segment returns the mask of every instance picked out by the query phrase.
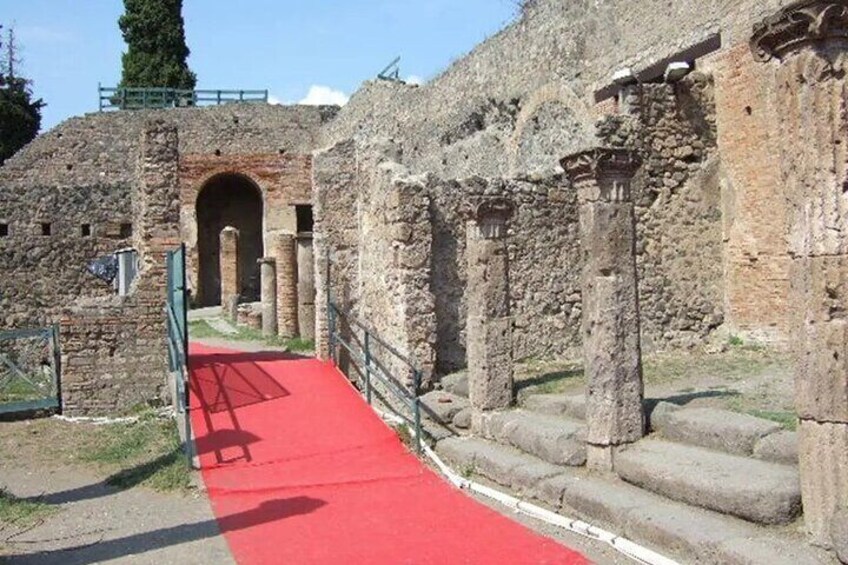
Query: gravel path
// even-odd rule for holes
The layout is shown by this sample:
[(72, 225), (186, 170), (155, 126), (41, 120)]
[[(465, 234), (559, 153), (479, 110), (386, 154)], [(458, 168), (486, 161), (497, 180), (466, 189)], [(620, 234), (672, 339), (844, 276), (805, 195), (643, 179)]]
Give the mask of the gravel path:
[(221, 535), (206, 497), (201, 492), (186, 496), (178, 494), (162, 494), (140, 487), (122, 491), (106, 486), (102, 481), (82, 470), (72, 468), (58, 469), (30, 469), (1, 462), (0, 467), (0, 484), (18, 498), (34, 498), (59, 507), (59, 511), (34, 528), (23, 531), (0, 527), (0, 556), (0, 563), (11, 565), (77, 565), (97, 563), (152, 564), (176, 563), (197, 564), (227, 564), (234, 563), (224, 539)]

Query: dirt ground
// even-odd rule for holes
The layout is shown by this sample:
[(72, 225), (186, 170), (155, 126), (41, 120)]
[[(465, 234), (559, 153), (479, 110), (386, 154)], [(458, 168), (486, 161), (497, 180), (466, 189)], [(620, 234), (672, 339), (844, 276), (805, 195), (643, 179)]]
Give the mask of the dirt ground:
[[(721, 352), (709, 353), (698, 351), (653, 354), (644, 356), (643, 365), (646, 398), (652, 402), (665, 401), (683, 406), (720, 408), (748, 414), (778, 422), (788, 429), (795, 429), (796, 423), (793, 401), (793, 367), (788, 354), (752, 347), (732, 346)], [(516, 366), (516, 384), (519, 396), (549, 393), (582, 394), (585, 388), (585, 379), (580, 362), (539, 360), (530, 359)]]
[[(158, 480), (174, 489), (169, 492), (160, 492), (142, 484), (125, 489), (107, 485), (107, 478), (115, 477), (120, 465), (103, 462), (108, 451), (102, 452), (101, 462), (79, 461), (85, 453), (95, 453), (84, 439), (103, 435), (102, 426), (47, 420), (0, 423), (0, 488), (24, 503), (33, 503), (41, 510), (27, 520), (0, 521), (0, 564), (45, 564), (68, 565), (117, 562), (135, 564), (162, 563), (233, 563), (225, 541), (221, 535), (206, 497), (197, 489), (181, 487), (180, 477), (175, 481), (167, 466), (157, 467), (162, 475)], [(135, 461), (144, 461), (147, 454), (141, 454)]]

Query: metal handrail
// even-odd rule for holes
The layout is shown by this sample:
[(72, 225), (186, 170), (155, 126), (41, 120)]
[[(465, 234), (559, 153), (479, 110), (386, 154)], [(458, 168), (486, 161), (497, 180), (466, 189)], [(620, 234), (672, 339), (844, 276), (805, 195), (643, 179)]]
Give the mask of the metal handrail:
[[(422, 449), (420, 387), (421, 381), (421, 372), (411, 360), (381, 338), (365, 324), (352, 318), (331, 300), (328, 300), (328, 314), (330, 318), (330, 354), (336, 362), (335, 343), (347, 351), (360, 374), (364, 374), (366, 399), (369, 405), (373, 404), (374, 386), (372, 378), (376, 378), (386, 389), (412, 412), (411, 419), (399, 413), (398, 415), (414, 427), (417, 453), (421, 453)], [(413, 370), (413, 391), (409, 391), (396, 376), (391, 373), (382, 362), (375, 357), (371, 344), (373, 340)], [(336, 316), (345, 318), (350, 325), (363, 331), (363, 343), (364, 351), (356, 351), (353, 345), (340, 336), (335, 323)]]
[(100, 111), (112, 109), (152, 109), (185, 106), (196, 106), (204, 104), (216, 105), (231, 103), (268, 103), (269, 97), (269, 90), (201, 90), (179, 89), (159, 87), (106, 87), (98, 86), (99, 106)]

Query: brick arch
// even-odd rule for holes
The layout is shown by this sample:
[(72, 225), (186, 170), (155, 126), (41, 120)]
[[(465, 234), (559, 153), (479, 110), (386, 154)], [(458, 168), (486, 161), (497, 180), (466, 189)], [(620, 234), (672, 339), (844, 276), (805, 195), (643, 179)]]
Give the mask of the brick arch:
[(221, 304), (220, 255), (220, 232), (226, 227), (235, 227), (240, 233), (238, 250), (239, 254), (239, 288), (241, 300), (246, 302), (259, 301), (259, 267), (257, 260), (264, 256), (264, 219), (266, 198), (260, 185), (248, 175), (240, 172), (227, 171), (216, 173), (208, 177), (198, 189), (194, 207), (197, 237), (195, 254), (196, 260), (196, 271), (195, 304), (201, 306), (212, 306)]
[[(521, 163), (521, 144), (534, 117), (546, 106), (552, 104), (560, 105), (573, 115), (580, 127), (579, 135), (580, 139), (575, 140), (575, 145), (585, 146), (594, 137), (593, 116), (592, 108), (576, 95), (572, 89), (560, 83), (550, 83), (533, 92), (525, 101), (517, 117), (512, 136), (506, 143), (510, 174), (514, 175), (525, 171), (519, 170)], [(557, 163), (566, 153), (551, 158)]]

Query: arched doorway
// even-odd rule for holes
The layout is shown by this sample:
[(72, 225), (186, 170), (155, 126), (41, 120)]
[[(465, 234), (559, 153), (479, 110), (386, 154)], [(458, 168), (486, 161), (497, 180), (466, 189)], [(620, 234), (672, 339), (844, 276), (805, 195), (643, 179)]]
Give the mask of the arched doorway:
[(239, 230), (240, 298), (242, 302), (258, 301), (260, 293), (259, 267), (256, 261), (263, 257), (263, 203), (261, 191), (253, 181), (244, 175), (233, 173), (225, 173), (213, 177), (207, 181), (199, 193), (196, 203), (196, 211), (198, 234), (198, 287), (195, 301), (197, 306), (215, 306), (221, 304), (220, 243), (220, 232), (229, 225)]

